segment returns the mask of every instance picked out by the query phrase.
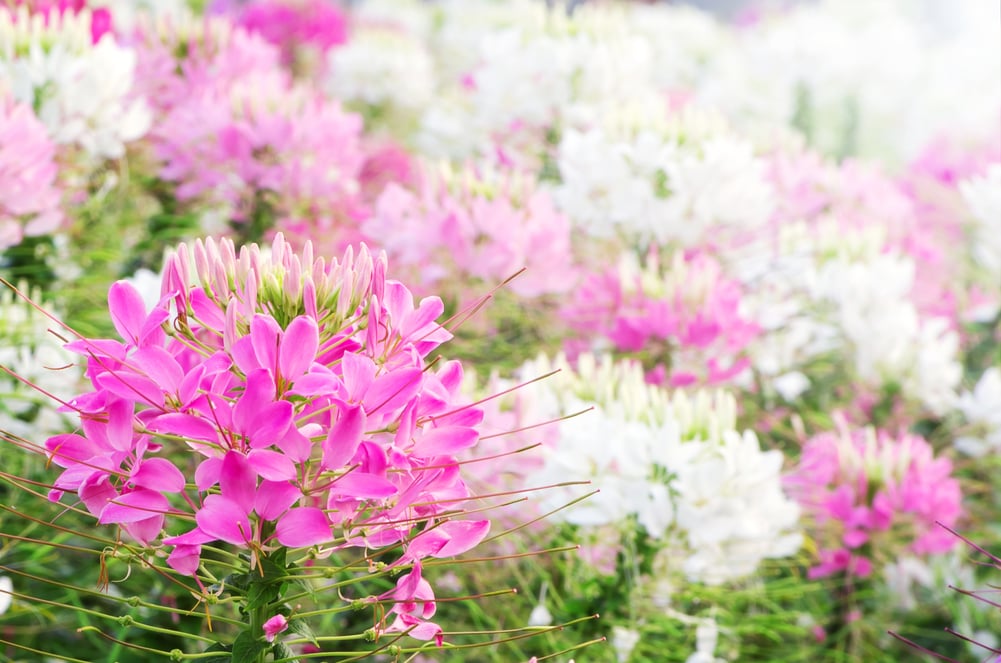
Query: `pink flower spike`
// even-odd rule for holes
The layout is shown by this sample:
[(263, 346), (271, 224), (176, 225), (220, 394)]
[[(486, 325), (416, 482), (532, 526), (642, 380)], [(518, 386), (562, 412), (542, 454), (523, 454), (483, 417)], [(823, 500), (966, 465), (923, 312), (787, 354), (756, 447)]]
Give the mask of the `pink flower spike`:
[(286, 618), (282, 614), (277, 614), (266, 621), (262, 626), (267, 642), (274, 642), (276, 636), (282, 633), (288, 629), (288, 623)]

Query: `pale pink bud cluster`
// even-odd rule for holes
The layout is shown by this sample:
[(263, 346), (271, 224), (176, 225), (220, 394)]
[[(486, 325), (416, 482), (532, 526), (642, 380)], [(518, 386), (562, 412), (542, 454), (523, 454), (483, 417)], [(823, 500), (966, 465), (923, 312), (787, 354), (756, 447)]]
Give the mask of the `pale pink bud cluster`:
[(161, 303), (148, 312), (138, 292), (124, 281), (111, 286), (109, 312), (122, 340), (80, 338), (67, 347), (87, 358), (87, 374), (93, 389), (69, 403), (80, 416), (81, 432), (51, 437), (45, 445), (53, 463), (63, 468), (51, 498), (72, 491), (101, 524), (115, 524), (143, 545), (159, 541), (170, 551), (166, 562), (180, 573), (198, 576), (204, 546), (220, 541), (262, 555), (279, 548), (317, 547), (326, 552), (352, 547), (372, 549), (403, 543), (401, 564), (414, 563), (414, 570), (389, 598), (398, 601), (393, 629), (433, 638), (441, 629), (427, 621), (434, 613), (431, 588), (420, 580), (420, 559), (455, 556), (477, 544), (487, 533), (489, 522), (453, 519), (469, 493), (454, 456), (478, 443), (482, 411), (461, 400), (462, 365), (447, 361), (433, 370), (424, 357), (451, 335), (435, 322), (444, 307), (434, 296), (415, 304), (406, 286), (385, 278), (385, 257), (373, 258), (365, 248), (330, 262), (313, 258), (310, 245), (297, 256), (279, 234), (269, 252), (250, 245), (237, 253), (229, 240), (182, 245), (167, 261)]
[(920, 556), (948, 552), (958, 540), (937, 522), (953, 528), (961, 514), (961, 493), (958, 481), (952, 477), (952, 462), (946, 458), (936, 458), (930, 445), (922, 437), (905, 433), (896, 436), (869, 428), (850, 430), (843, 421), (839, 431), (819, 434), (805, 443), (799, 463), (786, 481), (786, 489), (802, 506), (807, 517), (812, 517), (820, 562), (810, 570), (810, 577), (817, 578), (842, 572), (859, 577), (870, 576), (876, 566), (906, 551)]

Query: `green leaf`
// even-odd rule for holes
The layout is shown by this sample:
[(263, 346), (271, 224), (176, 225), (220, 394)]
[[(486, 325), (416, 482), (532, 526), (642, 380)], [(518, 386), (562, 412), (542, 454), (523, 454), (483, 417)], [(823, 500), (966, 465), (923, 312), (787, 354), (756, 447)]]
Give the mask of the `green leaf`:
[(319, 647), (319, 644), (314, 633), (306, 620), (302, 619), (293, 619), (288, 622), (288, 630), (296, 634), (309, 640), (314, 646)]
[(263, 573), (263, 581), (267, 583), (274, 583), (283, 580), (287, 575), (286, 550), (283, 548), (276, 551), (271, 555), (260, 560), (261, 570)]
[(292, 651), (285, 643), (276, 640), (272, 647), (272, 651), (273, 655), (276, 660), (287, 659), (295, 659), (296, 655)]
[(254, 660), (268, 647), (267, 643), (260, 640), (248, 630), (241, 632), (234, 642), (230, 659), (230, 663), (246, 663)]
[(206, 653), (213, 652), (219, 652), (219, 655), (207, 658), (198, 658), (199, 663), (232, 663), (232, 656), (228, 646), (217, 643), (205, 650)]
[(274, 583), (260, 580), (251, 584), (247, 592), (247, 600), (245, 608), (248, 611), (252, 611), (258, 608), (269, 605), (277, 600), (280, 594), (280, 586)]

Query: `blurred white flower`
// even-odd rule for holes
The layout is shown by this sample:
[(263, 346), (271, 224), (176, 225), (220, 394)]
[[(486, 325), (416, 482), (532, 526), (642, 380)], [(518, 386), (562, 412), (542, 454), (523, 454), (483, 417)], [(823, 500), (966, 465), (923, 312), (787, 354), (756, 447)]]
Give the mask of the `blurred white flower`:
[(613, 627), (612, 633), (611, 644), (615, 652), (618, 663), (625, 663), (629, 658), (633, 650), (640, 640), (640, 634), (637, 630), (617, 625)]
[(984, 175), (960, 182), (959, 189), (967, 205), (974, 222), (970, 229), (972, 253), (974, 260), (985, 269), (995, 285), (1001, 280), (1001, 162), (992, 165)]
[(5, 614), (11, 607), (13, 599), (11, 592), (13, 591), (13, 584), (10, 578), (6, 576), (2, 576), (0, 579), (0, 615)]
[(363, 23), (353, 27), (350, 42), (330, 51), (328, 57), (329, 71), (326, 82), (328, 93), (343, 101), (358, 102), (372, 106), (413, 111), (423, 110), (431, 99), (434, 89), (434, 65), (424, 44), (406, 32), (391, 25), (381, 24), (369, 25)]
[(983, 373), (972, 392), (964, 392), (957, 401), (957, 407), (963, 414), (972, 428), (969, 432), (965, 432), (955, 440), (955, 445), (961, 452), (976, 457), (1001, 453), (1001, 369), (992, 366)]
[(98, 43), (90, 44), (90, 12), (53, 14), (45, 24), (41, 15), (30, 16), (24, 8), (15, 16), (0, 9), (0, 86), (6, 84), (18, 100), (33, 106), (56, 143), (77, 145), (93, 158), (118, 158), (124, 155), (124, 145), (143, 136), (150, 128), (152, 116), (145, 102), (131, 96), (137, 59), (134, 49), (120, 46), (111, 33), (103, 35)]

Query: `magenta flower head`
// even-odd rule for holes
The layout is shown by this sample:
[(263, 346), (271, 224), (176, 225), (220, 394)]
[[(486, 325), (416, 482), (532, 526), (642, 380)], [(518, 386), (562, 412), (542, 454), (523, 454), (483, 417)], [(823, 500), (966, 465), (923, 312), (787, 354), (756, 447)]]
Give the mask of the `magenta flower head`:
[(819, 434), (806, 442), (799, 465), (787, 479), (787, 489), (813, 518), (820, 562), (810, 570), (810, 576), (816, 578), (843, 572), (854, 577), (867, 577), (881, 564), (904, 552), (919, 555), (927, 555), (948, 552), (958, 541), (937, 522), (953, 528), (961, 514), (961, 493), (958, 481), (951, 476), (952, 464), (948, 458), (935, 458), (931, 446), (921, 437), (906, 433), (895, 436), (870, 428), (851, 430), (842, 420), (838, 431)]
[[(391, 606), (397, 621), (386, 627), (384, 609), (375, 632), (401, 630), (418, 637), (440, 637), (441, 629), (430, 623), (435, 597), (420, 571), (420, 560), (460, 555), (486, 537), (489, 521), (462, 518), (463, 502), (470, 497), (455, 456), (477, 444), (482, 411), (459, 398), (462, 365), (451, 361), (434, 368), (425, 362), (428, 353), (452, 336), (436, 322), (444, 307), (436, 296), (415, 302), (406, 286), (386, 278), (386, 257), (373, 255), (364, 247), (331, 261), (313, 257), (310, 243), (297, 255), (279, 234), (270, 248), (245, 247), (237, 253), (232, 242), (209, 239), (180, 247), (167, 259), (159, 305), (147, 311), (138, 292), (124, 281), (112, 285), (109, 296), (110, 316), (121, 340), (80, 338), (67, 346), (86, 358), (91, 390), (69, 402), (80, 418), (80, 432), (51, 437), (45, 445), (52, 462), (63, 469), (50, 498), (72, 492), (102, 524), (118, 525), (128, 537), (157, 551), (175, 572), (201, 581), (219, 576), (206, 570), (218, 563), (223, 548), (239, 550), (251, 569), (285, 569), (286, 562), (336, 555), (349, 549), (395, 551), (385, 566), (413, 570), (397, 591), (371, 599)], [(294, 617), (278, 598), (247, 610), (255, 638), (278, 623), (264, 618), (279, 613), (291, 622)]]

